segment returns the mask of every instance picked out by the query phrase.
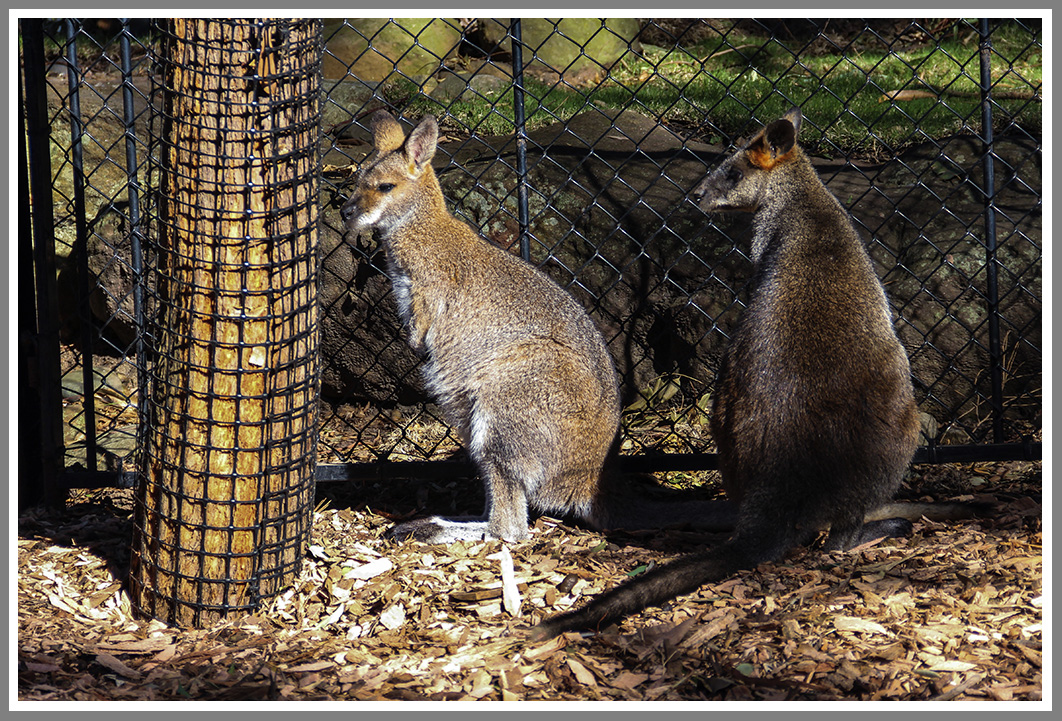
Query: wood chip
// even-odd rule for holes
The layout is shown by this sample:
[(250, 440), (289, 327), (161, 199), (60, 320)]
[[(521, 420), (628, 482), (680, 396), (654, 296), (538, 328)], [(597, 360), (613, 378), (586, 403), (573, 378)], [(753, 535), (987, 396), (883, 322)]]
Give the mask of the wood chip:
[(96, 662), (108, 669), (128, 678), (136, 680), (140, 678), (140, 673), (129, 667), (112, 655), (105, 653), (101, 653), (96, 655)]
[(521, 617), (521, 598), (515, 578), (515, 571), (512, 556), (507, 546), (503, 546), (499, 554), (501, 580), (502, 578), (503, 607), (511, 617)]

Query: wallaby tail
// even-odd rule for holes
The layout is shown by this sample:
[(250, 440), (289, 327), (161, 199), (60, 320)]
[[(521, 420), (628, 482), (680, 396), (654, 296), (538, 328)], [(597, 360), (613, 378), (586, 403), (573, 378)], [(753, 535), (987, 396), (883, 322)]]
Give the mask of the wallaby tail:
[[(689, 500), (682, 497), (679, 491), (671, 498), (646, 498), (633, 493), (610, 494), (603, 505), (603, 514), (595, 517), (594, 524), (599, 530), (635, 530), (686, 527), (709, 532), (729, 532), (735, 529), (738, 516), (738, 505), (729, 500)], [(870, 522), (895, 518), (917, 521), (924, 517), (932, 521), (956, 521), (991, 515), (993, 508), (991, 504), (979, 502), (892, 502), (869, 511), (863, 520)]]
[(581, 629), (596, 629), (622, 617), (695, 590), (706, 583), (719, 581), (749, 565), (750, 561), (729, 543), (716, 549), (683, 557), (613, 589), (595, 598), (585, 606), (542, 622), (530, 631), (530, 640), (535, 641), (546, 640), (564, 632)]

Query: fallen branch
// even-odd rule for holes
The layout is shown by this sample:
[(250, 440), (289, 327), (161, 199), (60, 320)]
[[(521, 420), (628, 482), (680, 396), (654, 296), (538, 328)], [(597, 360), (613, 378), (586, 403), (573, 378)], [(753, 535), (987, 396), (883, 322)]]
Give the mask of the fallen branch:
[[(898, 102), (929, 98), (938, 98), (943, 95), (967, 98), (981, 98), (981, 91), (969, 91), (946, 88), (935, 88), (920, 78), (917, 79), (928, 89), (908, 89), (889, 91), (884, 92), (878, 103), (889, 101)], [(999, 90), (993, 89), (989, 93), (995, 100), (1025, 100), (1042, 102), (1042, 94), (1038, 91), (1027, 91), (1008, 89)]]

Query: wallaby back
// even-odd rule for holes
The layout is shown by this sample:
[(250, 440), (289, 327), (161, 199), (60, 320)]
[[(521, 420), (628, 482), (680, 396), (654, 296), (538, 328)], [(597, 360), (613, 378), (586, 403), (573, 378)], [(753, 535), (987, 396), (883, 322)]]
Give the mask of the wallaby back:
[(750, 299), (726, 350), (716, 383), (711, 420), (725, 491), (739, 506), (735, 535), (721, 547), (680, 560), (601, 596), (584, 608), (541, 624), (532, 635), (541, 639), (565, 630), (596, 625), (722, 579), (740, 569), (779, 558), (796, 545), (807, 543), (820, 528), (830, 527), (827, 548), (845, 549), (874, 538), (907, 532), (911, 524), (897, 518), (864, 523), (865, 514), (892, 498), (915, 451), (919, 428), (906, 355), (894, 332), (887, 300), (867, 253), (844, 208), (826, 189), (796, 141), (802, 119), (797, 109), (768, 126), (703, 180), (693, 194), (705, 211), (742, 210), (754, 213), (753, 257), (755, 268)]

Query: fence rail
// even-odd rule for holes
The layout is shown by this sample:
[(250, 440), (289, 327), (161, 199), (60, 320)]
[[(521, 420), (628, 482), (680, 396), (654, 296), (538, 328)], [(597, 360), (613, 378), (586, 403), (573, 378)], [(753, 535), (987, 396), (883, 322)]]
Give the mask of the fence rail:
[[(918, 463), (1040, 458), (1042, 257), (1041, 106), (1042, 30), (1039, 20), (855, 21), (659, 20), (348, 19), (325, 22), (322, 244), (320, 279), (323, 372), (318, 477), (321, 481), (399, 475), (468, 475), (457, 442), (420, 386), (416, 359), (406, 346), (375, 244), (346, 234), (338, 214), (349, 179), (368, 148), (364, 119), (383, 106), (409, 122), (428, 112), (439, 116), (442, 136), (436, 167), (452, 208), (493, 241), (538, 264), (582, 302), (606, 335), (621, 375), (625, 402), (622, 461), (634, 470), (710, 470), (716, 462), (706, 420), (716, 363), (740, 309), (749, 272), (747, 222), (705, 216), (686, 199), (694, 184), (733, 143), (796, 104), (805, 110), (805, 144), (824, 179), (862, 229), (896, 312), (897, 330), (909, 353), (927, 438)], [(149, 228), (142, 216), (158, 187), (151, 173), (150, 126), (158, 105), (151, 78), (159, 29), (145, 20), (21, 20), (23, 97), (20, 202), (21, 250), (34, 262), (21, 264), (20, 333), (31, 392), (22, 396), (26, 443), (40, 451), (36, 469), (27, 466), (19, 499), (27, 503), (69, 488), (128, 484), (149, 369), (144, 347), (152, 286), (140, 244)]]

